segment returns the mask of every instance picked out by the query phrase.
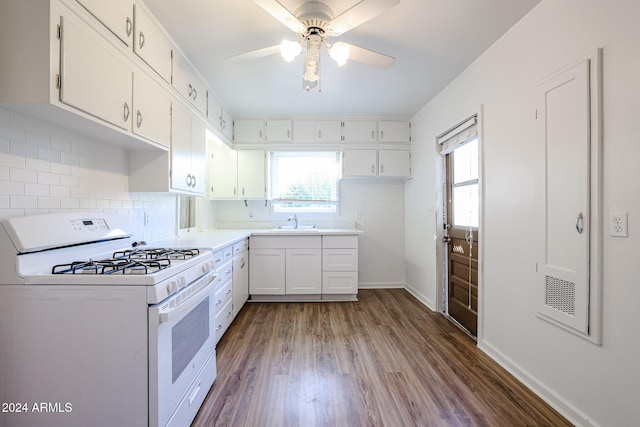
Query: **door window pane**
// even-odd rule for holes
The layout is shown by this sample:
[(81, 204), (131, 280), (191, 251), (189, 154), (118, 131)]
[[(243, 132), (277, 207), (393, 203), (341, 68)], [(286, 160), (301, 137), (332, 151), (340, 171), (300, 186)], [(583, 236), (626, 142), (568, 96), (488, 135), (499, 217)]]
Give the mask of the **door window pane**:
[(452, 196), (453, 214), (453, 225), (459, 227), (478, 227), (479, 219), (478, 171), (478, 138), (454, 150), (452, 154), (453, 176), (453, 192)]
[(456, 187), (453, 190), (453, 218), (454, 226), (465, 227), (478, 227), (479, 220), (478, 199), (478, 183)]
[(478, 179), (478, 140), (476, 139), (453, 151), (454, 168), (453, 183), (455, 184)]

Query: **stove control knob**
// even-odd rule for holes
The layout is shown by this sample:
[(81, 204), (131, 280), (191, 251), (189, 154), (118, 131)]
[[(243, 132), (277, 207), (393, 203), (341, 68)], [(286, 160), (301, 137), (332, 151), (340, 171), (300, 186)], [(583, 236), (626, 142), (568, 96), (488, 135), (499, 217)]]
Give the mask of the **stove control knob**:
[(170, 295), (178, 291), (178, 284), (175, 280), (171, 280), (167, 287), (168, 294)]

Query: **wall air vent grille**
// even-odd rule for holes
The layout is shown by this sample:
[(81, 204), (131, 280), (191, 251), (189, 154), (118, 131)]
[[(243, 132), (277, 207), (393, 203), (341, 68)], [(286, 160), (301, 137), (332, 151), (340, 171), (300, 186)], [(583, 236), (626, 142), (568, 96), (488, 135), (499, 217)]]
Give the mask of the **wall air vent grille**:
[(548, 306), (571, 316), (575, 316), (575, 306), (576, 300), (575, 283), (546, 275), (545, 304)]

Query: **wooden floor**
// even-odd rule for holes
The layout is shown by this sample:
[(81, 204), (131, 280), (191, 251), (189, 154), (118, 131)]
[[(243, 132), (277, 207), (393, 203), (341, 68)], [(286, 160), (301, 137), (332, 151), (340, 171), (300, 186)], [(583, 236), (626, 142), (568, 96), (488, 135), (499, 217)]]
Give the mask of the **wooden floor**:
[(571, 426), (569, 423), (479, 350), (474, 341), (441, 315), (430, 311), (404, 289), (360, 290), (359, 302), (321, 303), (247, 303), (217, 346), (218, 377), (192, 426), (530, 426)]

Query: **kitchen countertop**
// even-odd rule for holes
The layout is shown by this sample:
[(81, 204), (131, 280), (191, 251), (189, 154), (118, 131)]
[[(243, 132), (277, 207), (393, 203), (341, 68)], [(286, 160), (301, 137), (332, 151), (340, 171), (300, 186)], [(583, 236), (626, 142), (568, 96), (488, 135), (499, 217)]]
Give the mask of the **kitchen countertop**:
[(288, 229), (216, 229), (200, 232), (190, 233), (188, 235), (159, 240), (151, 243), (150, 246), (180, 247), (201, 248), (211, 248), (215, 251), (243, 239), (253, 235), (260, 236), (298, 236), (347, 235), (362, 234), (363, 230), (353, 229), (300, 229), (296, 230)]

